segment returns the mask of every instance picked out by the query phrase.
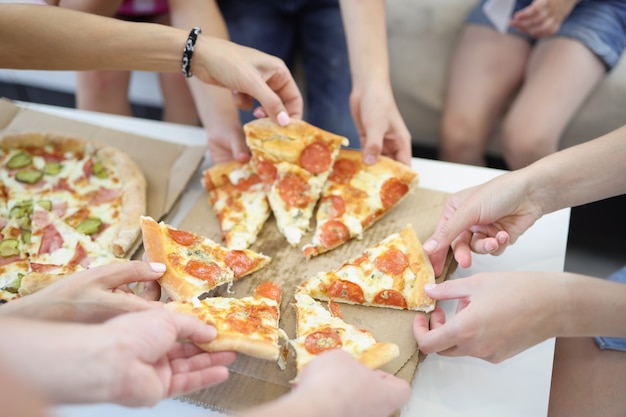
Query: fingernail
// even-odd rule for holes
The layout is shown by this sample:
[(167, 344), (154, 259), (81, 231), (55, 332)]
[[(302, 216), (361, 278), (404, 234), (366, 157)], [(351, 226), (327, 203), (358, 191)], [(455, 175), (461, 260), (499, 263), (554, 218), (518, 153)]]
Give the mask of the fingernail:
[(282, 111), (277, 116), (277, 120), (279, 124), (279, 125), (284, 126), (288, 125), (290, 121), (290, 119), (286, 112)]
[(368, 155), (365, 155), (363, 160), (366, 165), (373, 165), (377, 160), (376, 156), (370, 154), (366, 154)]
[(163, 263), (153, 262), (152, 262), (148, 264), (150, 265), (150, 266), (153, 271), (158, 273), (162, 273), (166, 271), (166, 265), (164, 265)]
[(488, 243), (485, 244), (485, 248), (488, 252), (492, 252), (496, 250), (496, 246), (494, 245), (492, 245)]
[(425, 284), (424, 287), (425, 290), (431, 290), (435, 288), (436, 288), (437, 284), (427, 283), (429, 284)]
[(430, 239), (431, 240), (427, 240), (423, 245), (423, 249), (428, 252), (432, 252), (436, 250), (439, 246), (437, 241)]

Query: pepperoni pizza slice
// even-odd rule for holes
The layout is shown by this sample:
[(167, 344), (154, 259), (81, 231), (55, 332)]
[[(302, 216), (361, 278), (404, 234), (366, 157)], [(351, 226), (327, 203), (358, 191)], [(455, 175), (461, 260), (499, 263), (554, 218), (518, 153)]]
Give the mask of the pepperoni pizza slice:
[(331, 250), (354, 238), (361, 239), (364, 231), (390, 211), (418, 184), (418, 174), (409, 167), (385, 156), (380, 156), (376, 164), (370, 165), (364, 164), (361, 151), (346, 149), (341, 149), (322, 192), (316, 216), (316, 227), (312, 241), (303, 247), (303, 254), (308, 258)]
[(279, 126), (268, 118), (254, 120), (244, 125), (246, 140), (252, 154), (252, 163), (265, 185), (269, 203), (280, 231), (292, 246), (297, 246), (310, 227), (310, 221), (322, 189), (341, 146), (349, 143), (347, 138), (325, 131), (300, 120), (294, 120), (286, 127)]
[(428, 283), (435, 283), (434, 272), (429, 258), (425, 253), (411, 225), (408, 225), (399, 232), (394, 233), (367, 249), (361, 254), (349, 260), (334, 271), (319, 273), (301, 285), (301, 290), (316, 299), (380, 307), (384, 307), (429, 312), (435, 308), (435, 301), (425, 294), (424, 285)]
[(278, 361), (280, 354), (279, 338), (287, 338), (279, 327), (279, 319), (281, 295), (281, 290), (277, 283), (267, 281), (258, 285), (253, 296), (240, 298), (212, 297), (182, 301), (174, 301), (164, 304), (167, 309), (180, 313), (191, 315), (216, 328), (218, 336), (210, 342), (197, 345), (202, 349), (209, 352), (226, 351), (234, 351), (265, 360)]
[(209, 202), (217, 216), (222, 234), (222, 239), (225, 246), (231, 249), (246, 249), (255, 242), (260, 231), (271, 213), (270, 207), (260, 177), (253, 169), (250, 163), (241, 163), (233, 161), (212, 166), (204, 171), (202, 181), (205, 188), (209, 195)]
[(396, 344), (387, 342), (379, 342), (370, 331), (362, 329), (347, 323), (335, 313), (338, 309), (333, 309), (333, 313), (329, 312), (320, 303), (304, 293), (298, 292), (295, 296), (294, 306), (297, 320), (297, 337), (289, 341), (296, 354), (296, 368), (298, 374), (317, 355), (327, 350), (339, 348), (344, 349), (365, 365), (373, 369), (380, 367), (399, 356), (399, 348)]
[(271, 258), (248, 249), (235, 250), (226, 248), (210, 239), (188, 231), (180, 230), (162, 222), (158, 223), (149, 216), (141, 216), (141, 227), (145, 252), (148, 260), (165, 264), (168, 269), (159, 280), (161, 287), (170, 298), (176, 301), (196, 298), (223, 284), (229, 284), (266, 266), (271, 262)]

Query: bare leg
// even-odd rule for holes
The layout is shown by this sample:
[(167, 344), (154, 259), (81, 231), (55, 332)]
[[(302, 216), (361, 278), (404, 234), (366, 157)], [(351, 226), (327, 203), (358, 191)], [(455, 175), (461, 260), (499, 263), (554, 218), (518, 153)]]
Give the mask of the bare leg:
[(557, 150), (559, 141), (566, 127), (579, 108), (605, 74), (605, 67), (601, 60), (579, 42), (569, 38), (562, 37), (543, 41), (536, 45), (531, 54), (524, 84), (503, 123), (503, 155), (510, 169), (521, 168)]
[(626, 352), (611, 350), (600, 350), (592, 338), (557, 338), (548, 417), (610, 417), (623, 416), (626, 409), (626, 395), (624, 395), (624, 387), (626, 383)]
[(479, 165), (485, 165), (485, 148), (490, 134), (508, 99), (520, 85), (530, 50), (530, 44), (524, 39), (510, 35), (502, 35), (488, 27), (476, 25), (468, 25), (464, 29), (449, 66), (450, 71), (441, 127), (441, 143), (440, 156), (442, 160)]
[(76, 73), (77, 88), (76, 89), (76, 104), (79, 109), (109, 113), (131, 116), (132, 113), (128, 98), (128, 89), (130, 77), (130, 73), (125, 71), (85, 71)]
[(161, 73), (159, 76), (160, 85), (163, 97), (163, 120), (168, 122), (193, 125), (198, 126), (200, 122), (197, 110), (186, 80), (181, 74), (171, 73)]

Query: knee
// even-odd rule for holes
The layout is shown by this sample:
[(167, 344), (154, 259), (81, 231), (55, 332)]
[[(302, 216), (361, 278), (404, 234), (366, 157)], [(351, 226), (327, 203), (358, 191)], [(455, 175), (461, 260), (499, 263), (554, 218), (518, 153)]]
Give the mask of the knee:
[(532, 123), (528, 121), (524, 124), (504, 122), (501, 134), (502, 142), (502, 151), (503, 157), (509, 168), (513, 170), (525, 167), (557, 150), (558, 138), (553, 135), (532, 126)]

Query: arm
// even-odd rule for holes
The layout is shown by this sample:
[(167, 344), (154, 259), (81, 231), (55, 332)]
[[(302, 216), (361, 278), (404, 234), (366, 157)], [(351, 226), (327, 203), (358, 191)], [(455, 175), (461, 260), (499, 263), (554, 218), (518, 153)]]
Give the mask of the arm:
[(414, 323), (414, 334), (421, 350), (426, 354), (435, 353), (450, 356), (473, 356), (495, 363), (500, 362), (551, 337), (607, 336), (612, 337), (626, 337), (626, 329), (622, 320), (626, 312), (626, 285), (597, 278), (567, 273), (514, 272), (510, 273), (484, 273), (461, 279), (448, 281), (427, 289), (428, 295), (438, 300), (459, 299), (459, 308), (454, 316), (447, 321), (442, 310), (438, 308), (431, 314), (430, 323), (426, 315), (417, 314)]
[(626, 176), (623, 167), (626, 162), (626, 148), (623, 144), (626, 139), (626, 126), (596, 139), (547, 156), (525, 168), (502, 175), (482, 185), (453, 194), (447, 202), (435, 231), (431, 238), (424, 243), (424, 250), (430, 255), (436, 274), (440, 273), (449, 247), (452, 246), (456, 259), (463, 268), (471, 265), (471, 252), (499, 254), (511, 243), (515, 242), (534, 222), (545, 214), (567, 207), (575, 206), (626, 193)]
[(161, 308), (155, 308), (144, 312), (122, 315), (103, 324), (89, 325), (66, 323), (54, 323), (11, 317), (1, 317), (0, 321), (3, 331), (13, 336), (0, 341), (0, 357), (9, 369), (28, 377), (30, 386), (42, 393), (51, 403), (113, 402), (128, 406), (150, 406), (165, 398), (180, 395), (222, 382), (229, 376), (225, 366), (233, 361), (236, 355), (230, 351), (211, 354), (201, 351), (190, 343), (177, 342), (184, 339), (200, 343), (212, 340), (215, 336), (215, 329), (205, 325), (193, 317), (171, 313)]
[(366, 163), (374, 163), (381, 153), (409, 165), (411, 156), (411, 138), (393, 97), (389, 73), (389, 63), (387, 47), (385, 2), (380, 0), (340, 0), (341, 10), (347, 39), (352, 77), (353, 89), (350, 100), (352, 113), (360, 138)]
[[(138, 70), (158, 72), (180, 72), (182, 50), (189, 31), (156, 24), (129, 22), (48, 6), (21, 4), (0, 4), (0, 40), (12, 40), (0, 42), (0, 67), (21, 69), (82, 70), (102, 69), (115, 70)], [(250, 48), (239, 46), (227, 41), (207, 36), (199, 36), (191, 65), (193, 75), (206, 83), (228, 88), (256, 98), (271, 118), (284, 124), (288, 123), (289, 115), (297, 117), (302, 114), (302, 98), (297, 86), (285, 64), (281, 60)], [(21, 30), (25, 21), (38, 30), (28, 31)]]

